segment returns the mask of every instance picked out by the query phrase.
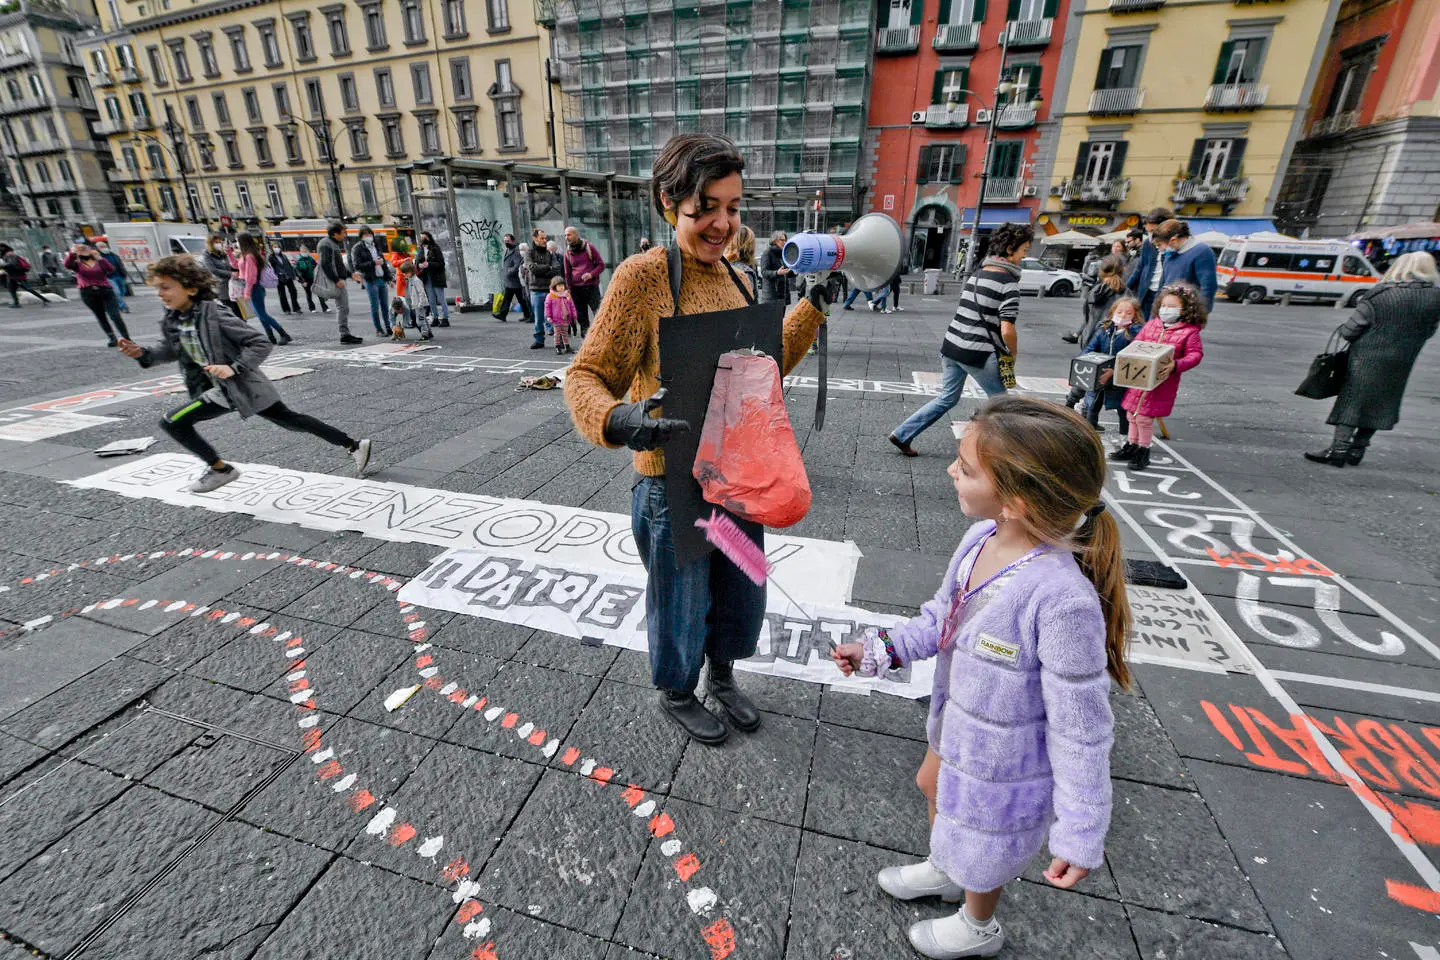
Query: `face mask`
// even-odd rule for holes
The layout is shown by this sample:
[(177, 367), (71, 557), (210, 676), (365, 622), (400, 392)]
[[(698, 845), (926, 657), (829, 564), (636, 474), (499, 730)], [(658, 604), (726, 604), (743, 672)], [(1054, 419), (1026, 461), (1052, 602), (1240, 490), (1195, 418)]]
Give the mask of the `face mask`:
[(1158, 310), (1158, 315), (1163, 322), (1172, 322), (1179, 319), (1182, 312), (1180, 308), (1168, 307), (1163, 307)]

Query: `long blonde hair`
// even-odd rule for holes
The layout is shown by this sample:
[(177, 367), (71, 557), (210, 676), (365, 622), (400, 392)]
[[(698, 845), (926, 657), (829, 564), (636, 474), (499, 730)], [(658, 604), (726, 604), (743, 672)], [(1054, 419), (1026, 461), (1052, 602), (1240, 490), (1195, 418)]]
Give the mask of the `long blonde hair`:
[(1437, 266), (1435, 258), (1429, 253), (1424, 251), (1416, 251), (1403, 254), (1394, 261), (1384, 275), (1383, 282), (1425, 281), (1433, 285), (1440, 285), (1440, 270)]
[(746, 226), (742, 225), (731, 238), (727, 245), (726, 256), (732, 261), (754, 268), (756, 264), (755, 249), (755, 236), (753, 230)]
[(1131, 680), (1124, 657), (1132, 620), (1124, 580), (1124, 563), (1119, 529), (1112, 515), (1103, 509), (1101, 497), (1106, 472), (1105, 449), (1091, 426), (1080, 415), (1057, 404), (1027, 397), (1003, 396), (986, 403), (974, 417), (970, 428), (976, 432), (978, 458), (1001, 500), (1024, 504), (1023, 516), (1017, 519), (1033, 539), (1073, 551), (1083, 573), (1097, 589), (1106, 625), (1107, 672), (1119, 685), (1128, 688)]

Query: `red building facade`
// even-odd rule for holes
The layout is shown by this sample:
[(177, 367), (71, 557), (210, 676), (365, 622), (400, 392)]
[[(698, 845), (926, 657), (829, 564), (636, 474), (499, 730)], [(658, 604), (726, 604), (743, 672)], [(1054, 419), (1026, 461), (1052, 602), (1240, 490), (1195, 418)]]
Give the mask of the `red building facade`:
[[(909, 248), (909, 270), (953, 267), (980, 207), (982, 233), (1007, 220), (1034, 221), (1046, 180), (1033, 175), (1046, 132), (1055, 137), (1049, 119), (1070, 0), (881, 0), (866, 142), (870, 152), (868, 210), (886, 213), (903, 224)], [(985, 197), (978, 203), (989, 110), (999, 108)], [(1015, 85), (1013, 91), (995, 104), (995, 88), (1002, 77)], [(1008, 36), (1008, 47), (1002, 59), (1002, 41)], [(1029, 104), (1039, 98), (1038, 110)]]

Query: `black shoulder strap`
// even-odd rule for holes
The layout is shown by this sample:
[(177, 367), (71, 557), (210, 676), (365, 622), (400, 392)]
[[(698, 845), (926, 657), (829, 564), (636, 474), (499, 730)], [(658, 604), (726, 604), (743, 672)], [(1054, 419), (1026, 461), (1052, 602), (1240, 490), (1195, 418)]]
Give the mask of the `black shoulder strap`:
[[(675, 316), (681, 313), (679, 302), (682, 278), (682, 257), (678, 245), (667, 247), (667, 268)], [(722, 263), (749, 306), (754, 306), (758, 302), (728, 259), (722, 258)]]

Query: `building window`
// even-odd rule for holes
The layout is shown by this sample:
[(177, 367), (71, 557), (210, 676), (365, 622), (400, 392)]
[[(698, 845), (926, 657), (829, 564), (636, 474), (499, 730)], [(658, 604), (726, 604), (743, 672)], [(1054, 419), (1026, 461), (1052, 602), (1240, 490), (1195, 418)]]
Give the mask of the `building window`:
[(247, 181), (235, 181), (237, 200), (237, 208), (240, 213), (247, 216), (253, 216), (254, 212), (253, 203)]
[(72, 168), (68, 160), (64, 158), (60, 158), (57, 162), (57, 169), (59, 173), (61, 181), (66, 184), (74, 184), (74, 177)]
[(293, 126), (281, 128), (281, 134), (287, 157), (287, 162), (293, 164), (302, 162), (299, 139), (297, 132)]
[(514, 84), (509, 59), (496, 60), (496, 82), (490, 87), (488, 94), (492, 101), (496, 118), (498, 139), (501, 151), (519, 151), (524, 149), (523, 129), (520, 114), (520, 101), (521, 91)]
[(1365, 54), (1360, 56), (1346, 56), (1342, 54), (1342, 67), (1334, 82), (1324, 116), (1329, 117), (1359, 112), (1368, 80), (1374, 70), (1376, 61), (1376, 53), (1372, 50), (1367, 50)]
[(443, 16), (446, 39), (460, 39), (467, 35), (466, 23), (464, 9), (464, 0), (443, 0)]
[(1128, 145), (1125, 141), (1088, 141), (1081, 144), (1077, 156), (1075, 178), (1084, 183), (1099, 184), (1120, 178)]
[[(161, 212), (167, 217), (173, 219), (179, 219), (179, 213), (176, 195), (172, 187), (167, 184), (162, 184), (158, 189)], [(55, 213), (59, 214), (58, 203), (56, 206)]]
[(293, 184), (299, 216), (303, 218), (313, 218), (315, 213), (309, 182), (304, 179), (296, 179)]
[(164, 154), (161, 148), (156, 144), (151, 144), (146, 147), (147, 160), (151, 169), (161, 174), (168, 173), (167, 169)]
[(265, 187), (270, 216), (273, 218), (279, 218), (283, 216), (283, 204), (281, 194), (278, 185), (275, 181), (266, 181)]
[(202, 112), (199, 106), (198, 97), (194, 95), (190, 95), (185, 98), (185, 107), (190, 126), (192, 130), (204, 130), (205, 126)]
[(282, 83), (274, 85), (273, 94), (278, 117), (283, 121), (289, 121), (292, 117), (292, 108), (287, 85)]
[(368, 50), (373, 51), (382, 50), (388, 48), (383, 13), (378, 3), (365, 5), (362, 12)]
[(202, 73), (206, 78), (217, 78), (220, 74), (218, 62), (210, 33), (194, 35), (201, 61)]
[(309, 125), (315, 137), (317, 152), (317, 158), (320, 162), (329, 163), (332, 159), (332, 145), (331, 134), (327, 124), (323, 126), (317, 122), (312, 121)]
[(254, 22), (262, 45), (262, 56), (267, 67), (278, 67), (282, 65), (282, 59), (273, 18)]
[(227, 159), (227, 166), (233, 169), (243, 166), (238, 146), (238, 141), (234, 132), (227, 131), (222, 133), (222, 137)]
[(216, 116), (218, 125), (222, 127), (227, 127), (231, 125), (231, 118), (225, 93), (217, 92), (212, 95), (212, 103)]
[(303, 15), (290, 15), (290, 20), (293, 42), (297, 60), (301, 62), (309, 62), (316, 59), (313, 34), (310, 25), (308, 14)]
[(434, 114), (418, 117), (421, 141), (421, 150), (423, 155), (435, 155), (441, 152), (438, 124)]
[(251, 71), (252, 67), (249, 58), (243, 27), (234, 27), (226, 30), (230, 45), (235, 72), (240, 73)]
[(319, 118), (324, 112), (323, 92), (320, 80), (316, 78), (310, 78), (305, 81), (307, 100), (310, 113), (313, 118)]
[(938, 105), (950, 103), (963, 103), (965, 99), (965, 90), (968, 86), (968, 68), (937, 70), (932, 85), (931, 103)]
[(353, 160), (369, 159), (368, 135), (362, 122), (348, 124), (348, 131), (350, 139), (350, 148)]
[(339, 75), (338, 81), (342, 99), (342, 106), (346, 113), (358, 112), (360, 108), (357, 85), (352, 74)]
[(471, 100), (473, 96), (473, 90), (469, 57), (458, 57), (450, 60), (450, 65), (452, 80), (452, 95), (455, 100)]
[(96, 80), (101, 80), (109, 78), (111, 73), (108, 62), (105, 57), (103, 50), (97, 49), (90, 50), (91, 68), (90, 72)]
[(1257, 83), (1260, 77), (1266, 42), (1264, 38), (1249, 38), (1251, 39), (1230, 40), (1222, 43), (1213, 80), (1214, 84), (1234, 85)]
[(400, 124), (400, 120), (396, 118), (389, 118), (382, 121), (387, 157), (393, 158), (404, 156), (405, 152)]
[(413, 45), (424, 44), (427, 40), (424, 23), (424, 17), (419, 0), (401, 0), (401, 9), (406, 45)]
[(1144, 49), (1142, 45), (1128, 45), (1107, 48), (1102, 52), (1095, 85), (1096, 90), (1123, 89), (1131, 89), (1135, 87), (1138, 79), (1141, 54)]
[(222, 215), (228, 213), (228, 208), (224, 195), (222, 185), (217, 183), (212, 183), (210, 186), (213, 210), (218, 215)]
[(203, 169), (212, 171), (218, 168), (214, 158), (213, 146), (209, 140), (197, 140), (197, 146), (200, 156), (201, 164)]
[(360, 193), (362, 205), (362, 213), (369, 215), (375, 215), (379, 213), (378, 199), (376, 193), (373, 175), (364, 174), (357, 177), (357, 181)]
[(48, 164), (42, 160), (35, 163), (35, 172), (37, 180), (42, 183), (50, 183), (51, 179)]
[(169, 81), (162, 56), (158, 45), (151, 45), (146, 48), (147, 57), (155, 85), (167, 85)]
[(399, 212), (408, 213), (412, 211), (411, 181), (408, 173), (395, 173), (393, 180), (396, 203)]
[(410, 66), (410, 70), (412, 78), (412, 85), (415, 102), (421, 104), (428, 104), (433, 102), (428, 63), (417, 63)]
[(1211, 182), (1236, 178), (1239, 174), (1247, 142), (1246, 138), (1205, 138), (1196, 140), (1193, 147), (1188, 170), (1190, 179)]
[(327, 217), (335, 217), (340, 215), (341, 209), (341, 199), (340, 190), (336, 181), (332, 179), (325, 182), (328, 204), (326, 214)]
[(122, 73), (129, 72), (127, 73), (134, 74), (138, 72), (137, 65), (133, 48), (130, 44), (121, 44), (116, 47), (117, 57)]
[(145, 94), (136, 92), (129, 95), (129, 101), (132, 113), (137, 120), (142, 120), (146, 122), (150, 122), (151, 117), (148, 100)]
[(188, 55), (184, 47), (184, 39), (169, 43), (173, 66), (177, 82), (185, 83), (191, 82), (193, 78), (188, 61)]
[(375, 69), (374, 75), (377, 97), (381, 106), (392, 107), (396, 105), (396, 101), (391, 72), (389, 68)]
[(118, 123), (122, 121), (124, 116), (119, 99), (113, 96), (107, 96), (104, 101), (107, 117), (112, 121)]
[(134, 173), (139, 171), (137, 156), (136, 152), (132, 146), (127, 145), (121, 147), (121, 166), (127, 171)]
[(486, 0), (487, 24), (488, 32), (493, 33), (505, 32), (510, 29), (507, 0)]
[(474, 109), (457, 115), (457, 126), (460, 143), (461, 152), (474, 152), (479, 150), (478, 137), (478, 127)]
[(248, 120), (252, 124), (262, 123), (259, 100), (255, 87), (242, 88), (242, 99)]
[(268, 132), (263, 130), (258, 131), (252, 131), (253, 144), (257, 159), (257, 163), (262, 166), (274, 165), (268, 141)]
[(189, 204), (188, 212), (191, 217), (196, 220), (200, 219), (200, 213), (203, 209), (203, 203), (201, 193), (198, 185), (192, 183), (188, 185), (187, 195)]
[(349, 56), (351, 52), (348, 36), (348, 29), (343, 7), (326, 9), (325, 13), (332, 56)]

